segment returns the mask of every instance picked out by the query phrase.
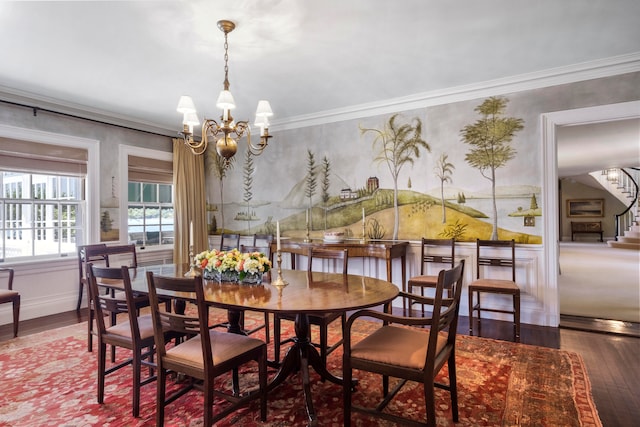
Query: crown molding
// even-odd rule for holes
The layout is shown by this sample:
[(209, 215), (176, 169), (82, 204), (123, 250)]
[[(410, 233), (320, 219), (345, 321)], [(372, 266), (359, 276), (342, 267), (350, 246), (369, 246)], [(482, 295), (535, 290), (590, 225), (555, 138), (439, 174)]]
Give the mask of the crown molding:
[(272, 121), (272, 131), (292, 129), (373, 116), (394, 113), (432, 106), (476, 99), (488, 96), (492, 96), (535, 89), (593, 79), (607, 77), (640, 71), (640, 52), (618, 56), (530, 73), (427, 92), (370, 103), (356, 105), (339, 109), (329, 110)]
[[(271, 131), (287, 130), (404, 111), (504, 94), (617, 75), (640, 71), (640, 52), (618, 56), (530, 73), (416, 94), (337, 109), (322, 111), (315, 113), (274, 120), (271, 126)], [(71, 103), (40, 95), (17, 90), (0, 85), (0, 96), (2, 100), (53, 111), (64, 114), (166, 136), (177, 134), (176, 130), (165, 125), (137, 119), (83, 105)]]

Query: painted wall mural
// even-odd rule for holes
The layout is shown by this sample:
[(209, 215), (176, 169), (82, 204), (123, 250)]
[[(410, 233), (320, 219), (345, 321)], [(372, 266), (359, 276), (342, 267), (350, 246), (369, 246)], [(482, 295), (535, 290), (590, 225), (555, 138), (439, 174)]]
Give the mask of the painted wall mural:
[(514, 239), (520, 243), (541, 244), (541, 229), (534, 219), (542, 213), (537, 203), (540, 193), (540, 174), (527, 172), (539, 169), (537, 146), (523, 142), (527, 122), (516, 110), (511, 111), (508, 97), (491, 97), (464, 104), (467, 108), (463, 112), (458, 104), (449, 104), (445, 110), (457, 109), (454, 116), (439, 120), (443, 112), (436, 107), (286, 131), (259, 157), (238, 154), (226, 168), (213, 149), (207, 152), (209, 233), (218, 234), (223, 230), (249, 235), (256, 233), (275, 233), (275, 222), (279, 221), (283, 236), (288, 237), (322, 239), (325, 232), (344, 232), (346, 237), (361, 238), (364, 232), (368, 239), (418, 240), (422, 237), (437, 238), (455, 238), (460, 241), (473, 241), (477, 239)]

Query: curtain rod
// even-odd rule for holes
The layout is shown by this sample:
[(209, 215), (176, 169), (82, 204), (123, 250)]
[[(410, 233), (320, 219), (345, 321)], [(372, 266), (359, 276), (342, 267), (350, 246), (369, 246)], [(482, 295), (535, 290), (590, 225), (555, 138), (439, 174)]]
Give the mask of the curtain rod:
[(40, 111), (59, 115), (63, 116), (87, 121), (110, 126), (118, 127), (123, 129), (146, 133), (153, 135), (166, 137), (175, 139), (176, 135), (167, 135), (151, 131), (139, 129), (122, 125), (117, 124), (89, 118), (76, 115), (53, 110), (36, 106), (19, 103), (0, 99), (1, 103), (9, 104), (15, 106), (31, 109), (33, 111), (33, 115), (37, 117), (37, 112)]

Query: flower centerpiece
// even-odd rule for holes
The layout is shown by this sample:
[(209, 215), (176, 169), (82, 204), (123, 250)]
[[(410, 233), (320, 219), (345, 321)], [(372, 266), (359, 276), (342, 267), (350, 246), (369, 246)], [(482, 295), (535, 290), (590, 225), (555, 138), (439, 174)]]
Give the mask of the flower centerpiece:
[(239, 272), (239, 279), (244, 283), (261, 283), (262, 281), (263, 274), (267, 272), (271, 269), (271, 261), (266, 257), (264, 253), (255, 251), (243, 254), (237, 269)]
[(214, 250), (204, 251), (196, 255), (194, 259), (195, 265), (202, 270), (204, 278), (224, 282), (261, 283), (263, 274), (271, 269), (271, 262), (262, 252), (241, 253), (238, 249), (234, 249), (227, 251)]

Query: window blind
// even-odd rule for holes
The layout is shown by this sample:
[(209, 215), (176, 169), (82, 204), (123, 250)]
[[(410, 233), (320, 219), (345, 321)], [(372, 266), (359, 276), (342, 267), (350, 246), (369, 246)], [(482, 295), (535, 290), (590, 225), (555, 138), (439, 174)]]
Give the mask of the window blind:
[(0, 169), (17, 172), (44, 173), (62, 174), (76, 176), (85, 176), (87, 171), (88, 153), (86, 149), (48, 144), (0, 137)]
[(128, 158), (128, 180), (136, 182), (148, 182), (169, 184), (173, 184), (173, 165), (172, 161), (161, 160), (129, 155)]

